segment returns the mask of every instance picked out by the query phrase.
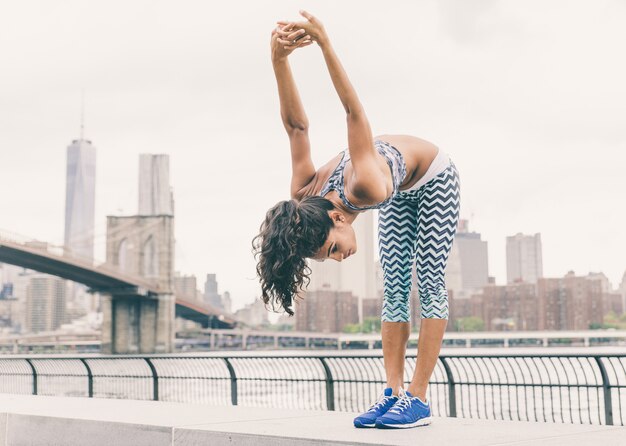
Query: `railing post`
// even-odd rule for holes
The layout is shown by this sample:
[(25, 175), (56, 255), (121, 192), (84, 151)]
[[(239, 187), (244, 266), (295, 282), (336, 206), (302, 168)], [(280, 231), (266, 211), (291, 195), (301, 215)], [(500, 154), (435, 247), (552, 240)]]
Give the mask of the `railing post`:
[(231, 381), (231, 397), (232, 405), (236, 406), (238, 403), (237, 394), (238, 396), (237, 383), (237, 379), (234, 368), (228, 358), (223, 358), (225, 362), (229, 372)]
[(33, 365), (30, 359), (26, 358), (26, 362), (28, 363), (32, 370), (33, 376), (33, 395), (37, 395), (37, 374), (36, 370)]
[(327, 406), (328, 410), (335, 411), (334, 396), (334, 380), (330, 369), (326, 361), (326, 358), (320, 357), (319, 359), (324, 369), (326, 382), (326, 396)]
[(149, 358), (144, 358), (150, 368), (152, 372), (153, 380), (153, 398), (154, 402), (159, 400), (159, 395), (158, 374), (153, 364)]
[(612, 400), (610, 384), (606, 370), (599, 356), (594, 357), (597, 363), (602, 377), (604, 393), (605, 413), (605, 419), (607, 425), (613, 425)]
[(88, 377), (88, 397), (92, 398), (93, 396), (93, 376), (91, 370), (86, 361), (84, 358), (79, 358), (85, 367), (87, 371)]
[(445, 358), (440, 356), (439, 358), (441, 361), (446, 372), (448, 383), (449, 402), (450, 410), (450, 417), (457, 417), (456, 410), (456, 405), (455, 384), (453, 375), (449, 366)]

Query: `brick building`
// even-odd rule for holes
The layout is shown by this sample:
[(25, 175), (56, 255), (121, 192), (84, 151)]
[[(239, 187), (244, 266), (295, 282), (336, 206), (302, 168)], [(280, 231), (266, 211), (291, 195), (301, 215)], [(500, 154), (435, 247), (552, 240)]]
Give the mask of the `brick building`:
[(322, 290), (309, 291), (304, 294), (302, 299), (297, 299), (295, 309), (296, 324), (295, 329), (298, 331), (311, 331), (323, 333), (332, 333), (341, 332), (346, 324), (355, 324), (359, 322), (359, 305), (358, 298), (349, 291), (335, 291), (328, 289), (320, 289)]
[(605, 315), (612, 311), (618, 315), (621, 315), (624, 311), (621, 293), (617, 292), (613, 292), (607, 293), (606, 292), (602, 294), (602, 306), (604, 315)]
[(537, 284), (539, 301), (539, 330), (584, 330), (589, 329), (591, 323), (602, 323), (604, 314), (602, 286), (600, 282), (582, 277), (576, 277), (572, 271), (562, 278), (556, 279), (540, 279)]

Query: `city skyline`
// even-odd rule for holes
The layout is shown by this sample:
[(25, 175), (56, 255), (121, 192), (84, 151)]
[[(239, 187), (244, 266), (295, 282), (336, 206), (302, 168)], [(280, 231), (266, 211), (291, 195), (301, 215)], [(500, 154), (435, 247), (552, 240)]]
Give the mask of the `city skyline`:
[[(190, 10), (158, 3), (146, 8), (132, 1), (121, 15), (120, 5), (44, 4), (34, 9), (14, 3), (0, 20), (5, 35), (17, 44), (4, 48), (7, 64), (0, 114), (3, 118), (0, 143), (6, 150), (0, 170), (3, 216), (0, 228), (60, 245), (63, 239), (64, 147), (78, 133), (80, 90), (86, 89), (86, 136), (99, 148), (96, 207), (97, 258), (102, 259), (107, 215), (127, 215), (136, 212), (139, 153), (169, 153), (176, 204), (177, 270), (200, 278), (213, 271), (239, 308), (260, 294), (250, 244), (268, 208), (288, 196), (289, 171), (288, 142), (280, 123), (275, 85), (269, 61), (269, 33), (276, 18), (297, 18), (297, 6), (284, 0), (270, 7), (249, 2), (235, 2), (216, 10), (199, 2)], [(624, 62), (615, 57), (626, 34), (622, 26), (626, 11), (621, 3), (608, 0), (594, 6), (581, 2), (528, 3), (484, 2), (480, 5), (425, 2), (416, 5), (395, 1), (360, 9), (355, 2), (302, 4), (324, 22), (368, 113), (374, 133), (414, 133), (438, 144), (455, 160), (461, 175), (461, 214), (489, 245), (489, 272), (500, 284), (506, 281), (505, 238), (519, 232), (542, 235), (544, 277), (561, 277), (570, 269), (581, 275), (602, 270), (617, 287), (625, 270), (626, 232), (619, 226), (625, 215), (619, 205), (624, 189), (626, 91)], [(345, 147), (344, 117), (316, 46), (293, 56), (293, 70), (310, 119), (314, 161), (318, 167)], [(243, 19), (242, 31), (227, 48), (218, 43), (244, 7), (255, 20)], [(381, 32), (380, 23), (394, 23), (393, 32)], [(358, 48), (352, 36), (361, 29)], [(371, 70), (373, 58), (381, 69)]]

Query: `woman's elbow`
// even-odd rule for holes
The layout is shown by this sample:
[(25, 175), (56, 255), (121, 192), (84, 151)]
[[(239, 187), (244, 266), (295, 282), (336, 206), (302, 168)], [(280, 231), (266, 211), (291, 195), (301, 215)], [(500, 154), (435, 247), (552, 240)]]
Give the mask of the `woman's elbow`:
[(346, 119), (348, 123), (353, 123), (358, 122), (367, 121), (367, 117), (362, 107), (356, 107), (354, 108), (346, 108)]
[(361, 117), (365, 115), (364, 110), (364, 109), (360, 103), (359, 103), (351, 105), (347, 103), (344, 107), (345, 111), (348, 118), (357, 118)]
[(289, 120), (285, 122), (285, 129), (289, 135), (298, 133), (302, 133), (307, 134), (309, 126), (308, 122), (304, 121), (299, 121)]

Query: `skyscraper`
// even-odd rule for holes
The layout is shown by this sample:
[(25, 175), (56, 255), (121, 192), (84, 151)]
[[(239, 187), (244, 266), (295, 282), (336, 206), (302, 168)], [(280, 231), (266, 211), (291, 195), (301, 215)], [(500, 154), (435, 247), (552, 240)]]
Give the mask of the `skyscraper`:
[(232, 313), (232, 299), (229, 291), (225, 291), (222, 296), (221, 302), (224, 310), (228, 313)]
[(524, 235), (520, 233), (506, 238), (507, 278), (507, 283), (521, 282), (536, 283), (538, 279), (543, 277), (541, 236), (538, 232), (534, 235)]
[(213, 307), (222, 309), (223, 308), (221, 299), (218, 293), (218, 283), (216, 279), (216, 274), (208, 274), (205, 282), (204, 295), (205, 302)]
[(468, 220), (460, 220), (454, 242), (452, 246), (447, 265), (445, 274), (446, 282), (446, 287), (454, 292), (455, 298), (467, 298), (475, 291), (480, 289), (488, 283), (488, 246), (487, 241), (481, 241), (481, 233), (469, 232), (468, 227)]
[(268, 312), (262, 300), (256, 298), (256, 300), (235, 312), (234, 317), (241, 323), (249, 327), (260, 327), (269, 323)]
[(170, 184), (169, 165), (169, 156), (165, 154), (141, 154), (139, 165), (139, 192), (138, 215), (143, 216), (166, 215), (174, 215), (173, 195)]
[[(309, 260), (309, 265), (312, 271), (311, 278), (307, 291), (349, 291), (358, 299), (376, 298), (377, 294), (376, 275), (376, 265), (374, 261), (374, 212), (366, 212), (359, 215), (352, 225), (356, 236), (357, 250), (349, 259), (339, 262), (329, 259), (323, 262)], [(359, 321), (363, 314), (359, 310)]]
[(37, 273), (29, 277), (26, 296), (26, 330), (32, 332), (48, 331), (55, 330), (61, 326), (65, 321), (66, 309), (66, 286), (64, 280), (53, 276)]
[(357, 252), (344, 262), (342, 260), (342, 273), (343, 289), (351, 292), (360, 299), (373, 298), (377, 296), (376, 289), (376, 273), (375, 264), (373, 263), (375, 246), (374, 243), (374, 212), (371, 211), (360, 214), (353, 224), (357, 242)]
[(92, 142), (82, 138), (73, 141), (67, 150), (66, 192), (65, 211), (65, 234), (64, 241), (66, 253), (89, 261), (93, 260), (94, 252), (95, 189), (96, 171), (96, 150)]
[(197, 280), (196, 276), (192, 275), (182, 275), (178, 272), (176, 272), (174, 278), (174, 289), (176, 293), (177, 297), (189, 300), (196, 300), (197, 296)]

